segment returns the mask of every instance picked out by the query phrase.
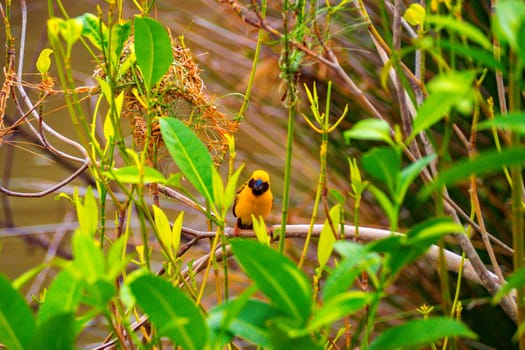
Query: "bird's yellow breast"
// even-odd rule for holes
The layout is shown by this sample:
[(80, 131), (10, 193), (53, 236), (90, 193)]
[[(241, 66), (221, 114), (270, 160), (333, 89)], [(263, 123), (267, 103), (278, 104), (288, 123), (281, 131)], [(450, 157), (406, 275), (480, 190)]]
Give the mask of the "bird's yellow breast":
[[(237, 192), (233, 208), (233, 213), (240, 221), (240, 228), (251, 228), (252, 224), (252, 214), (256, 217), (265, 217), (270, 214), (273, 204), (273, 196), (270, 188), (269, 177), (268, 173), (262, 170), (256, 170), (248, 181), (241, 186)], [(255, 186), (259, 183), (259, 187)], [(261, 192), (261, 188), (265, 189)]]

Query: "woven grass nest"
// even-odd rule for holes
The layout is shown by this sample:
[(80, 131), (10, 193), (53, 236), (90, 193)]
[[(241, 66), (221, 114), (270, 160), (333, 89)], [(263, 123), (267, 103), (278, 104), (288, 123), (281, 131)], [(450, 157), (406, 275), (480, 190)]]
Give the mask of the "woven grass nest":
[[(207, 146), (216, 164), (221, 163), (228, 146), (227, 140), (225, 135), (234, 133), (238, 128), (238, 122), (231, 120), (218, 110), (213, 97), (206, 94), (204, 84), (199, 74), (199, 67), (194, 61), (190, 50), (183, 45), (179, 40), (172, 39), (172, 49), (174, 58), (168, 71), (163, 77), (160, 82), (153, 87), (150, 96), (154, 96), (153, 109), (153, 117), (148, 117), (148, 112), (137, 96), (137, 91), (144, 91), (144, 86), (138, 68), (128, 69), (127, 73), (121, 76), (117, 82), (116, 95), (124, 90), (124, 104), (122, 116), (130, 121), (132, 134), (135, 145), (140, 150), (144, 150), (147, 130), (147, 122), (151, 122), (152, 133), (147, 147), (148, 157), (155, 164), (157, 159), (166, 154), (158, 122), (155, 117), (176, 117), (194, 130), (203, 143)], [(125, 62), (131, 52), (133, 43), (130, 39), (123, 52), (120, 62)], [(104, 70), (99, 69), (97, 75)]]

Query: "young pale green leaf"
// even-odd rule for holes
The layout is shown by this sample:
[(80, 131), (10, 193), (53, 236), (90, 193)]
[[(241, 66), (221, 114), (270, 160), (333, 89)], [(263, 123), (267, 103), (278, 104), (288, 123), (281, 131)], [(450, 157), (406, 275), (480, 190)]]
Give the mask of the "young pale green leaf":
[(486, 120), (478, 124), (477, 127), (478, 130), (483, 130), (487, 129), (494, 128), (515, 132), (525, 136), (525, 113), (521, 112), (516, 112), (503, 115), (499, 115), (492, 119)]
[(29, 344), (34, 334), (35, 328), (35, 321), (31, 310), (24, 300), (23, 296), (13, 288), (9, 280), (0, 273), (0, 342), (10, 350), (20, 350), (29, 349)]
[(456, 320), (442, 317), (434, 317), (425, 320), (419, 319), (409, 321), (401, 325), (390, 328), (380, 334), (370, 345), (369, 350), (385, 350), (405, 348), (415, 348), (427, 345), (446, 337), (463, 337), (475, 339), (477, 336), (461, 322)]
[(48, 37), (51, 44), (55, 43), (59, 40), (59, 36), (61, 24), (64, 20), (62, 18), (56, 17), (52, 17), (47, 20), (47, 27)]
[(335, 296), (327, 300), (326, 304), (321, 307), (320, 309), (315, 311), (306, 329), (308, 333), (315, 332), (322, 327), (330, 325), (348, 315), (360, 310), (370, 303), (375, 296), (369, 292), (353, 291), (349, 291)]
[(83, 280), (87, 281), (89, 283), (93, 283), (100, 278), (104, 278), (104, 259), (103, 254), (99, 248), (96, 245), (91, 235), (86, 234), (82, 231), (76, 230), (73, 236), (72, 242), (73, 256), (74, 257), (72, 269), (81, 276)]
[(347, 143), (352, 139), (375, 141), (383, 141), (389, 144), (389, 145), (393, 145), (394, 143), (390, 136), (390, 128), (389, 124), (385, 121), (377, 119), (365, 119), (357, 122), (351, 129), (344, 132), (343, 134)]
[(48, 263), (42, 262), (44, 263), (39, 264), (24, 272), (13, 280), (12, 285), (16, 290), (20, 290), (25, 284), (32, 280), (45, 269), (49, 267)]
[(120, 61), (120, 58), (124, 45), (127, 41), (131, 32), (131, 22), (128, 20), (115, 24), (111, 29), (111, 50), (110, 55), (113, 66), (117, 65)]
[(81, 231), (86, 234), (92, 236), (94, 235), (97, 229), (98, 225), (98, 206), (93, 194), (91, 187), (88, 187), (82, 204), (79, 195), (75, 195), (75, 205), (80, 228)]
[(36, 63), (36, 67), (39, 72), (43, 75), (46, 75), (50, 67), (51, 63), (50, 56), (53, 52), (53, 50), (48, 48), (44, 48), (40, 53)]
[(167, 117), (165, 118), (160, 118), (159, 122), (163, 139), (171, 156), (181, 171), (209, 203), (214, 203), (212, 170), (213, 164), (212, 159), (208, 150), (202, 142), (189, 127), (179, 120)]
[[(104, 122), (103, 129), (104, 137), (108, 142), (114, 138), (115, 132), (113, 120), (113, 112), (110, 108), (106, 115)], [(121, 92), (114, 100), (115, 111), (116, 119), (120, 118), (123, 104), (124, 100), (124, 92)], [(107, 96), (109, 95), (104, 95)]]
[(212, 166), (213, 191), (213, 195), (215, 202), (216, 207), (219, 208), (225, 208), (225, 193), (224, 184), (221, 176), (216, 168)]
[(323, 290), (322, 300), (324, 304), (328, 304), (333, 299), (339, 295), (346, 293), (355, 280), (363, 271), (367, 271), (372, 274), (378, 269), (381, 259), (377, 253), (368, 251), (367, 247), (351, 242), (336, 242), (335, 248), (344, 258), (327, 278)]
[[(334, 244), (336, 242), (336, 238), (337, 232), (333, 232), (332, 227), (328, 219), (326, 219), (320, 234), (318, 245), (317, 255), (320, 269), (323, 269), (332, 253)], [(330, 219), (332, 223), (334, 229), (337, 230), (339, 225), (340, 217), (340, 211), (341, 205), (337, 204), (331, 208), (329, 212)]]
[(85, 225), (86, 231), (84, 232), (94, 235), (98, 227), (99, 215), (99, 210), (97, 201), (90, 186), (88, 186), (87, 190), (84, 197), (84, 206), (83, 204), (84, 216), (86, 221)]
[(151, 274), (145, 274), (133, 280), (129, 286), (139, 306), (145, 311), (152, 323), (157, 329), (160, 336), (166, 336), (171, 339), (174, 343), (187, 350), (195, 350), (204, 349), (207, 343), (209, 331), (203, 316), (198, 308), (192, 300), (181, 291), (162, 278)]
[(403, 16), (404, 19), (410, 24), (414, 26), (419, 25), (423, 25), (425, 20), (426, 13), (424, 7), (417, 3), (413, 3), (408, 7)]
[(136, 166), (126, 166), (118, 169), (112, 172), (104, 172), (107, 176), (116, 181), (123, 183), (137, 184), (146, 183), (164, 183), (168, 180), (157, 170), (153, 168), (146, 166), (143, 167), (143, 172), (141, 173), (140, 169)]
[(244, 168), (244, 164), (243, 164), (232, 174), (226, 186), (225, 193), (225, 208), (229, 208), (232, 204), (234, 201), (237, 189), (237, 185), (239, 177), (241, 173)]
[(71, 350), (75, 349), (74, 343), (76, 332), (75, 313), (63, 313), (55, 315), (39, 325), (35, 332), (35, 334), (28, 349), (35, 350), (47, 350), (51, 349), (56, 350)]
[(181, 211), (174, 222), (173, 225), (171, 235), (172, 233), (172, 248), (175, 256), (176, 256), (180, 245), (182, 229), (184, 215), (184, 211)]
[(131, 257), (125, 255), (127, 239), (125, 235), (123, 235), (116, 240), (110, 248), (107, 256), (106, 269), (107, 267), (106, 276), (108, 280), (115, 280), (119, 275), (125, 268), (127, 264), (131, 259)]
[(252, 214), (251, 218), (252, 216), (253, 229), (256, 235), (257, 239), (260, 243), (265, 245), (270, 246), (270, 237), (268, 233), (266, 225), (263, 217), (256, 217)]
[(468, 39), (478, 44), (485, 49), (490, 51), (492, 50), (492, 46), (491, 42), (487, 36), (478, 28), (469, 22), (463, 21), (452, 16), (427, 15), (426, 22), (442, 28), (446, 28), (446, 29)]
[(509, 277), (507, 281), (499, 290), (496, 294), (493, 299), (493, 303), (499, 303), (504, 296), (509, 293), (512, 289), (521, 287), (525, 286), (525, 268), (521, 268), (521, 269), (514, 273)]
[(387, 147), (377, 147), (368, 152), (363, 156), (362, 161), (363, 166), (369, 174), (386, 185), (392, 197), (395, 198), (395, 194), (398, 186), (398, 180), (401, 167), (401, 158), (400, 154), (397, 150)]
[(164, 245), (168, 249), (165, 253), (173, 257), (173, 249), (172, 251), (173, 241), (172, 230), (168, 219), (164, 211), (155, 205), (153, 205), (154, 219), (155, 225), (158, 232), (159, 238)]
[(37, 317), (37, 325), (41, 326), (53, 318), (63, 314), (71, 313), (75, 314), (81, 298), (82, 292), (84, 288), (84, 282), (78, 278), (75, 274), (67, 270), (62, 270), (55, 278), (49, 287), (44, 301), (39, 310)]
[(304, 273), (295, 266), (295, 264), (286, 257), (267, 246), (260, 244), (259, 242), (247, 240), (234, 240), (231, 242), (235, 257), (250, 278), (265, 295), (282, 311), (292, 317), (297, 321), (304, 322), (310, 314), (311, 306), (312, 290), (308, 280)]
[(507, 148), (500, 151), (496, 150), (487, 151), (479, 154), (475, 157), (471, 159), (464, 159), (455, 163), (452, 167), (441, 171), (440, 176), (431, 184), (427, 186), (422, 190), (421, 195), (425, 197), (442, 186), (452, 184), (460, 180), (465, 179), (473, 175), (481, 176), (501, 171), (503, 167), (512, 165), (523, 164), (525, 161), (525, 148)]
[(86, 37), (97, 49), (102, 50), (104, 49), (107, 50), (107, 38), (108, 32), (107, 28), (100, 18), (90, 13), (86, 13), (76, 18), (82, 21), (82, 35)]
[(169, 35), (161, 24), (155, 20), (145, 17), (135, 17), (134, 24), (134, 28), (135, 40), (134, 44), (137, 63), (142, 73), (145, 85), (148, 90), (156, 84), (168, 70), (173, 60), (173, 54), (171, 46), (171, 41)]
[(72, 18), (67, 20), (60, 22), (60, 33), (67, 43), (68, 47), (68, 51), (69, 53), (74, 43), (79, 40), (80, 36), (82, 35), (83, 29), (83, 23), (80, 19), (76, 18)]

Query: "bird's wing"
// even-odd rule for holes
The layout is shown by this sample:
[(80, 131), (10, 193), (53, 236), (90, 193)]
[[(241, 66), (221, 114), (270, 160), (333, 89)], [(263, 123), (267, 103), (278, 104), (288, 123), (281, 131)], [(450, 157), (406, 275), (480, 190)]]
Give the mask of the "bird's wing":
[(245, 184), (242, 184), (236, 192), (236, 193), (232, 210), (235, 217), (237, 217), (237, 215), (235, 211), (236, 206), (238, 202), (239, 196), (239, 195), (244, 189), (247, 185), (247, 182), (243, 183)]

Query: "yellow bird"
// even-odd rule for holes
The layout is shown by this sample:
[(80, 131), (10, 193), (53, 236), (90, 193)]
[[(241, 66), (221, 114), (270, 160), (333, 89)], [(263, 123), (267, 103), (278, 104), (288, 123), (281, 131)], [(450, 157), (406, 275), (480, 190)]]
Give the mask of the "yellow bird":
[(265, 217), (270, 214), (273, 204), (273, 196), (270, 187), (270, 178), (268, 173), (263, 170), (255, 170), (249, 180), (242, 185), (237, 191), (233, 207), (233, 215), (238, 218), (236, 224), (236, 229), (253, 229), (252, 214), (256, 217)]

